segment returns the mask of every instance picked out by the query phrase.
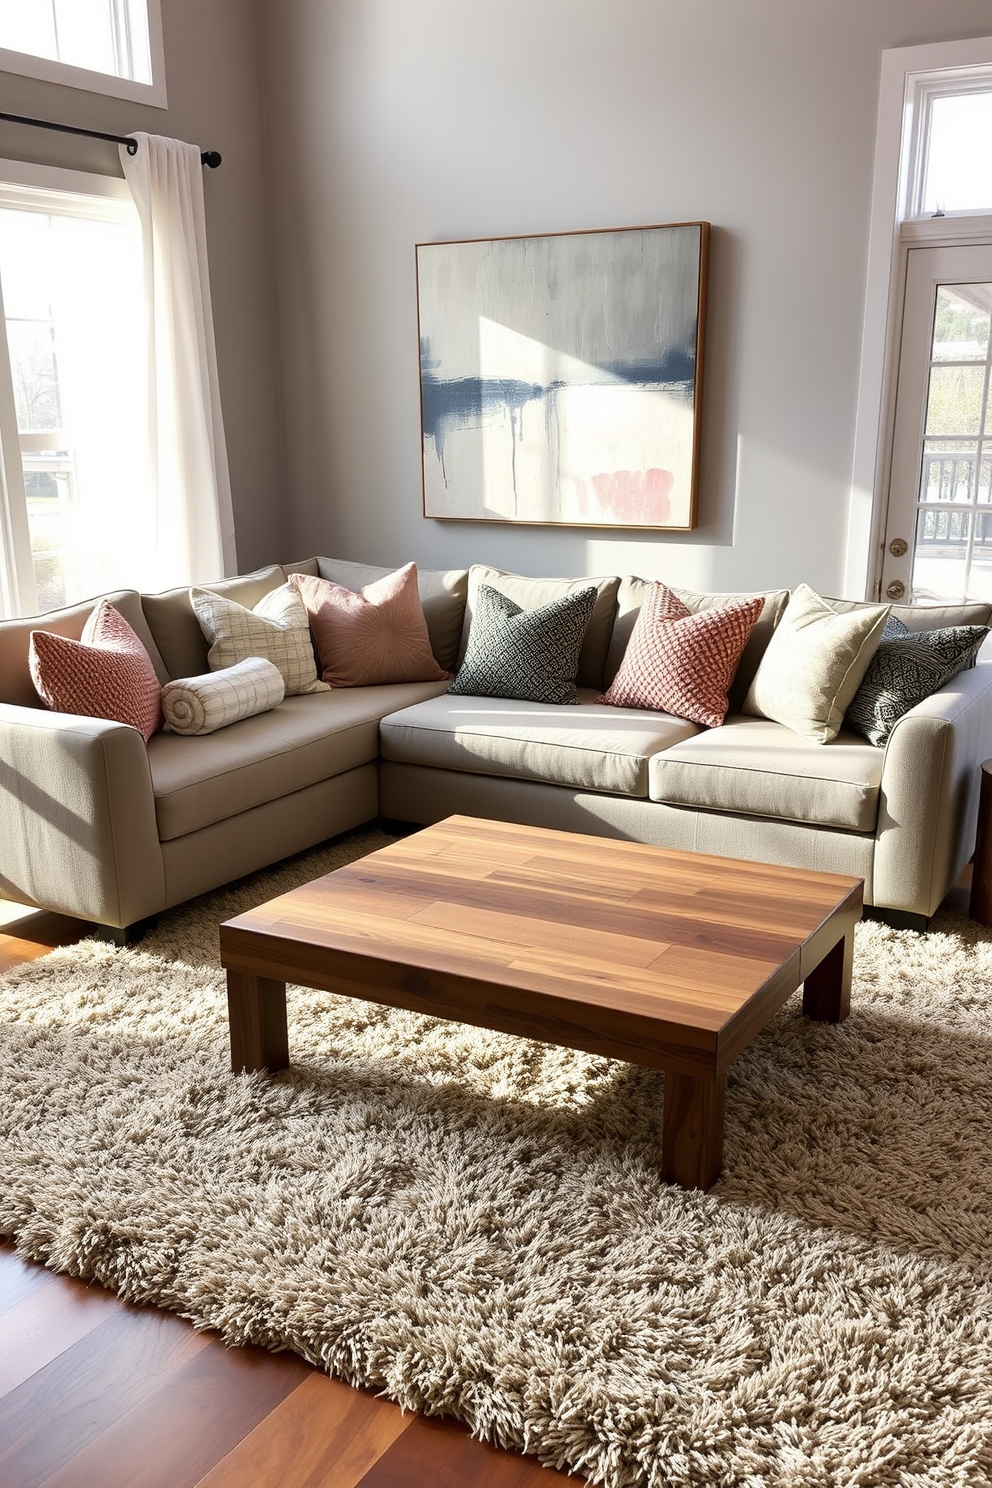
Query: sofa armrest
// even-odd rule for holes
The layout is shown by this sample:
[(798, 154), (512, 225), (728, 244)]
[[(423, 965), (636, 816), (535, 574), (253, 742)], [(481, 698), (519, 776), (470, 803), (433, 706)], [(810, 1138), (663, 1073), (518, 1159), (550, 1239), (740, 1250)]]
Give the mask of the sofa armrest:
[(898, 719), (887, 743), (881, 781), (873, 896), (875, 903), (924, 915), (933, 913), (973, 852), (980, 782), (979, 765), (992, 755), (992, 663), (982, 663), (957, 675), (949, 684)]
[(154, 799), (145, 743), (136, 729), (118, 723), (0, 703), (0, 896), (120, 928), (158, 912), (164, 905), (164, 870), (156, 823)]

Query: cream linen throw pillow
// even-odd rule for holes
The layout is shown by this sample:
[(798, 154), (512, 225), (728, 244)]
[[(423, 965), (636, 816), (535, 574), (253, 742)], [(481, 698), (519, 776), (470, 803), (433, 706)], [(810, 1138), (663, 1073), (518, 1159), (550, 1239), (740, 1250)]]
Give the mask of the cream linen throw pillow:
[(272, 662), (282, 675), (286, 696), (331, 690), (318, 676), (307, 611), (295, 587), (286, 583), (269, 592), (251, 610), (206, 588), (190, 588), (190, 600), (205, 637), (209, 643), (208, 662), (211, 672), (229, 668), (250, 657), (261, 657)]
[(837, 612), (807, 585), (801, 583), (793, 593), (780, 622), (769, 641), (743, 706), (743, 712), (769, 718), (816, 742), (826, 743), (834, 739), (879, 643), (891, 606), (871, 605), (849, 612)]

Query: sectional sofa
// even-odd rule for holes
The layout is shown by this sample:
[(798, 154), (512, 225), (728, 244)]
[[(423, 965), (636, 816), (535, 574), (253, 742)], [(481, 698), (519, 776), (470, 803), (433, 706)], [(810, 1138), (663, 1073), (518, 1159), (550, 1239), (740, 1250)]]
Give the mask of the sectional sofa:
[[(787, 590), (769, 592), (735, 677), (725, 726), (707, 729), (663, 712), (605, 706), (594, 701), (617, 670), (643, 597), (644, 581), (618, 575), (558, 582), (513, 578), (479, 567), (417, 575), (431, 646), (440, 665), (454, 672), (464, 649), (479, 583), (507, 584), (532, 607), (568, 586), (596, 585), (596, 603), (580, 656), (578, 705), (560, 706), (448, 694), (446, 682), (399, 683), (287, 697), (277, 708), (196, 738), (161, 731), (148, 741), (128, 725), (48, 711), (41, 705), (28, 669), (29, 632), (43, 628), (78, 640), (95, 601), (0, 626), (0, 896), (80, 917), (123, 939), (160, 911), (377, 817), (425, 824), (456, 812), (621, 837), (696, 851), (860, 875), (867, 901), (902, 923), (923, 927), (970, 855), (974, 840), (980, 764), (992, 751), (992, 665), (980, 661), (900, 719), (883, 749), (843, 730), (830, 744), (817, 744), (776, 723), (738, 711), (788, 598)], [(107, 596), (143, 641), (161, 681), (207, 672), (207, 645), (185, 588), (153, 596), (125, 590)], [(206, 586), (250, 608), (295, 572), (322, 576), (357, 591), (389, 570), (316, 557)], [(988, 624), (990, 605), (895, 610), (911, 630), (954, 624)], [(727, 598), (678, 592), (692, 610)]]

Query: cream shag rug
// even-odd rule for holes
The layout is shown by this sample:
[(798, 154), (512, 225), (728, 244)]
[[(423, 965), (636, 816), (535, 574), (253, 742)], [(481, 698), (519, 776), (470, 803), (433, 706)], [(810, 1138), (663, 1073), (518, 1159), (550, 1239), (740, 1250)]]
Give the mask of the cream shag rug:
[(661, 1073), (308, 990), (289, 993), (292, 1072), (275, 1077), (229, 1074), (224, 986), (215, 951), (218, 922), (389, 840), (365, 832), (167, 914), (154, 934), (129, 951), (87, 940), (1, 978), (3, 1062), (0, 1127), (0, 1228), (25, 1255), (218, 1329), (227, 1340), (294, 1350), (346, 1380), (374, 1387), (414, 1411), (458, 1415), (476, 1434), (609, 1485), (973, 1488), (992, 1483), (992, 934), (947, 916), (925, 937), (868, 923), (859, 929), (852, 1017), (841, 1028), (805, 1023), (795, 996), (731, 1070), (728, 1090), (725, 1176), (708, 1195), (676, 1191), (659, 1183)]

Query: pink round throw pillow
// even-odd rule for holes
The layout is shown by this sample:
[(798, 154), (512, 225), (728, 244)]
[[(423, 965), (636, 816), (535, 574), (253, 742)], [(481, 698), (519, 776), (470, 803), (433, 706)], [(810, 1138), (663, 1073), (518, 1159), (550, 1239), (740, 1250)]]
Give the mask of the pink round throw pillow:
[(149, 654), (131, 626), (107, 600), (101, 600), (88, 619), (79, 642), (41, 629), (30, 632), (29, 668), (36, 690), (46, 706), (55, 711), (104, 719), (131, 725), (141, 733), (146, 742), (162, 726), (161, 687)]
[(307, 611), (320, 660), (323, 681), (337, 688), (404, 682), (446, 680), (449, 674), (440, 668), (432, 652), (418, 588), (416, 564), (412, 562), (368, 585), (359, 594), (327, 579), (295, 573), (288, 577), (299, 591)]

